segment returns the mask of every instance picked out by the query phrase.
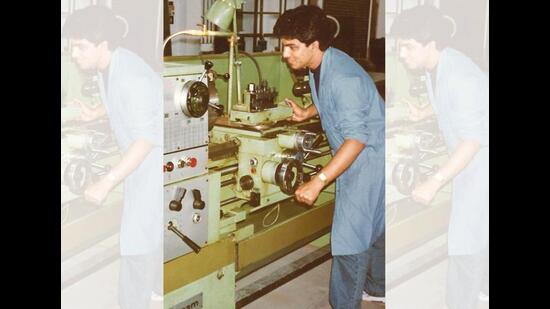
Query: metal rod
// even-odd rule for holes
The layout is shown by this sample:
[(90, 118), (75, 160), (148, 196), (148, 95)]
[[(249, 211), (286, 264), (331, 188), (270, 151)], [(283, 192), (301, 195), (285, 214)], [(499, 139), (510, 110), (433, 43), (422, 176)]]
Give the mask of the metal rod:
[(220, 170), (221, 174), (221, 176), (228, 175), (226, 174), (232, 173), (238, 171), (238, 164), (234, 164), (236, 165), (229, 166)]
[[(240, 77), (241, 69), (240, 60), (239, 63), (236, 68), (236, 74), (237, 94), (237, 104), (242, 104), (241, 80)], [(238, 42), (239, 38), (238, 37), (237, 18), (236, 11), (235, 9), (233, 20), (233, 29), (235, 34), (235, 38), (236, 44), (234, 44), (235, 52), (235, 58), (237, 61), (239, 57)]]
[(424, 163), (418, 163), (418, 166), (421, 167), (425, 168), (429, 170), (434, 170), (434, 166)]
[[(208, 21), (206, 19), (206, 13), (208, 10), (208, 0), (202, 0), (202, 23), (206, 28), (206, 30), (210, 30), (207, 25), (206, 25)], [(207, 39), (208, 41), (208, 37), (201, 37), (201, 44), (207, 43), (206, 42)]]
[(304, 155), (304, 159), (305, 161), (307, 159), (308, 161), (311, 160), (330, 154), (331, 154), (331, 151), (329, 150), (322, 152), (310, 158), (309, 157), (309, 153), (306, 153), (305, 157)]
[(173, 38), (180, 35), (202, 36), (215, 36), (228, 37), (232, 37), (236, 36), (235, 34), (231, 32), (217, 31), (206, 31), (206, 32), (202, 30), (185, 30), (174, 33), (167, 38), (166, 38), (163, 44), (163, 51), (167, 43)]
[(371, 37), (372, 27), (372, 19), (373, 1), (375, 0), (370, 0), (369, 7), (369, 15), (368, 24), (367, 39), (367, 43), (366, 58), (369, 59), (370, 38)]
[(172, 231), (173, 232), (189, 246), (194, 252), (198, 254), (200, 252), (201, 248), (201, 247), (185, 235), (179, 231), (173, 224), (171, 220), (168, 224), (168, 230)]
[(220, 207), (222, 207), (235, 202), (240, 200), (239, 198), (235, 197), (231, 198), (230, 198), (220, 202)]
[(236, 178), (233, 177), (229, 179), (221, 182), (221, 187), (224, 187), (228, 185), (235, 184), (236, 184)]
[(304, 162), (303, 161), (302, 166), (312, 169), (316, 170), (317, 168), (317, 166)]
[(229, 74), (228, 85), (227, 110), (229, 120), (230, 118), (232, 106), (231, 101), (232, 103), (232, 89), (233, 81), (234, 49), (234, 42), (236, 37), (235, 35), (230, 37), (229, 41), (230, 45), (229, 50), (229, 59), (228, 70)]
[(306, 151), (308, 153), (320, 154), (323, 153), (319, 150), (315, 149), (311, 149)]

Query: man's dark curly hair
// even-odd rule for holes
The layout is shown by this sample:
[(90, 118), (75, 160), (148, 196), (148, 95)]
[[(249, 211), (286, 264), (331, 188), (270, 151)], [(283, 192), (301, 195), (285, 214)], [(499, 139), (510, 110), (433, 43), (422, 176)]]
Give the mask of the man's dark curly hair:
[(85, 39), (97, 45), (104, 41), (108, 41), (110, 50), (112, 50), (120, 45), (125, 31), (125, 26), (124, 22), (117, 18), (115, 14), (107, 7), (98, 5), (95, 5), (74, 11), (66, 20), (62, 32), (62, 37), (77, 39)]
[(319, 41), (319, 46), (322, 51), (326, 50), (331, 45), (336, 29), (336, 24), (330, 19), (326, 15), (322, 9), (317, 6), (311, 5), (304, 5), (285, 11), (278, 19), (274, 27), (273, 31), (275, 35), (281, 38), (292, 39), (296, 39), (304, 43), (308, 46), (315, 41)]
[(424, 45), (432, 41), (436, 42), (436, 47), (440, 50), (446, 47), (450, 44), (454, 27), (453, 23), (450, 18), (445, 16), (439, 9), (431, 5), (420, 5), (404, 11), (396, 17), (391, 27), (390, 36), (405, 39), (413, 39)]

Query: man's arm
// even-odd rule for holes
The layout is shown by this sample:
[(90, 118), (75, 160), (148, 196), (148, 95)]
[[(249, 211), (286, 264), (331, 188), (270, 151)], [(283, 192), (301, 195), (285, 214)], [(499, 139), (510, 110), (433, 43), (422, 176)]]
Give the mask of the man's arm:
[(457, 76), (450, 79), (449, 83), (453, 85), (448, 93), (442, 99), (452, 100), (453, 111), (447, 111), (453, 125), (454, 132), (458, 135), (461, 140), (451, 155), (449, 159), (429, 180), (415, 188), (412, 193), (412, 198), (417, 201), (426, 204), (430, 203), (438, 190), (447, 182), (464, 170), (478, 152), (481, 146), (488, 145), (488, 130), (486, 117), (488, 117), (488, 89), (487, 80), (482, 76), (469, 75), (467, 76)]
[(480, 149), (480, 143), (475, 140), (465, 140), (460, 142), (450, 157), (440, 169), (431, 177), (425, 182), (415, 188), (412, 193), (412, 198), (419, 203), (428, 204), (432, 201), (436, 193), (442, 186), (461, 172), (469, 164)]
[(334, 156), (324, 168), (320, 172), (324, 173), (327, 178), (326, 182), (324, 182), (316, 175), (312, 180), (298, 188), (295, 194), (298, 201), (311, 205), (312, 205), (315, 200), (324, 186), (332, 181), (342, 174), (354, 161), (366, 145), (356, 140), (352, 139), (346, 139), (342, 145), (337, 151)]
[(85, 190), (84, 195), (87, 200), (98, 204), (102, 202), (110, 191), (120, 182), (124, 179), (138, 167), (149, 153), (153, 147), (151, 143), (143, 139), (138, 139), (131, 144), (128, 149), (123, 155), (119, 163), (111, 169), (109, 173), (98, 182), (91, 185)]
[(296, 121), (298, 122), (306, 120), (315, 116), (319, 114), (314, 104), (312, 104), (308, 107), (304, 108), (299, 107), (296, 103), (289, 99), (285, 99), (285, 102), (291, 107), (293, 111), (293, 115), (288, 120), (292, 121)]

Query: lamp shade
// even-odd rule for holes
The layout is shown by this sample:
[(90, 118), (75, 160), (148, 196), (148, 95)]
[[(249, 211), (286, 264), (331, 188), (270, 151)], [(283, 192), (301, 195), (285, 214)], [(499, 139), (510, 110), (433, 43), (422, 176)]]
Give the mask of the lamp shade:
[(231, 25), (231, 22), (235, 12), (236, 8), (235, 4), (233, 0), (217, 0), (209, 9), (206, 15), (206, 19), (207, 19), (219, 27), (223, 29), (229, 29)]

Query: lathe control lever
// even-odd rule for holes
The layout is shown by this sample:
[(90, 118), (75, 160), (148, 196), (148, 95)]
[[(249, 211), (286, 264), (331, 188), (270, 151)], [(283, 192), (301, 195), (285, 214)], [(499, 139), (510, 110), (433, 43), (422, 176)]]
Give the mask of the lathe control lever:
[(200, 190), (196, 189), (193, 189), (192, 192), (194, 200), (193, 204), (193, 208), (196, 209), (204, 209), (205, 205), (205, 203), (202, 199)]
[(176, 190), (176, 193), (174, 197), (175, 199), (169, 202), (169, 209), (173, 211), (179, 211), (182, 209), (182, 205), (181, 201), (182, 201), (185, 195), (187, 190), (186, 189), (182, 187), (178, 187)]
[(172, 231), (173, 232), (180, 238), (185, 242), (185, 244), (189, 246), (194, 252), (198, 254), (199, 253), (201, 249), (199, 245), (198, 245), (193, 241), (186, 236), (173, 225), (172, 221), (169, 221), (168, 224), (168, 230)]

